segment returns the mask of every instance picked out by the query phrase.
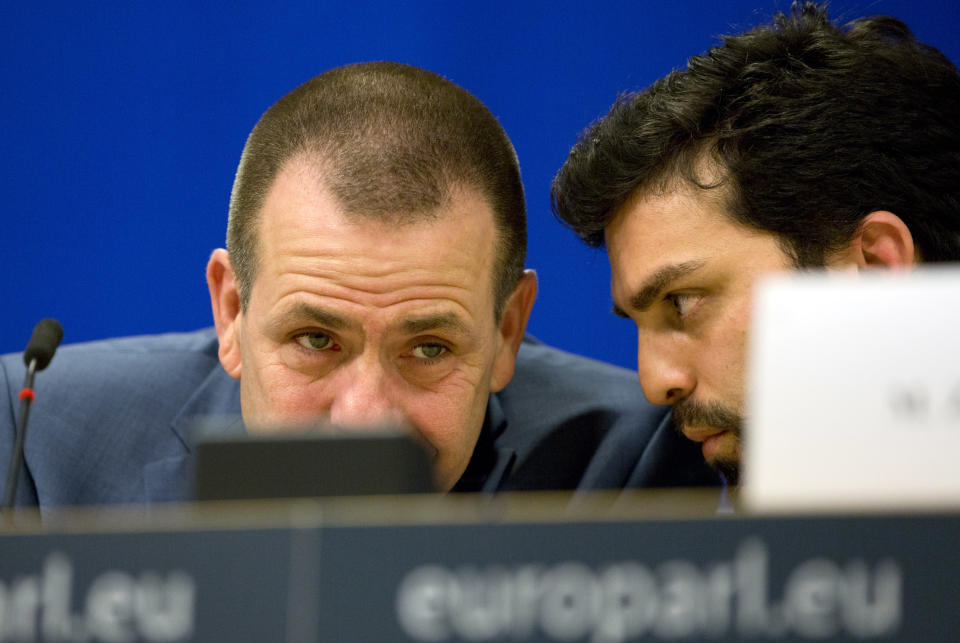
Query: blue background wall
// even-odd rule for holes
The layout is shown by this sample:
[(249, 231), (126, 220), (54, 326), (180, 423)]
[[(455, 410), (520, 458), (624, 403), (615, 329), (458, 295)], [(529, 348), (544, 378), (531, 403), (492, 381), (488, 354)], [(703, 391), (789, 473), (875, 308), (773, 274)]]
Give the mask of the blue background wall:
[[(784, 0), (583, 2), (355, 2), (217, 3), (148, 3), (100, 2), (51, 4), (9, 3), (0, 22), (0, 123), (4, 124), (0, 163), (0, 254), (6, 265), (0, 284), (0, 352), (21, 351), (36, 320), (49, 315), (61, 319), (68, 342), (129, 334), (193, 329), (211, 323), (203, 269), (211, 249), (223, 245), (229, 190), (245, 137), (262, 112), (280, 96), (322, 70), (349, 62), (388, 58), (432, 69), (474, 92), (500, 119), (519, 152), (528, 198), (530, 230), (529, 266), (539, 270), (541, 290), (529, 330), (551, 344), (633, 368), (635, 348), (632, 324), (611, 316), (606, 256), (586, 248), (555, 221), (549, 209), (548, 185), (580, 130), (607, 110), (619, 91), (645, 86), (716, 43), (718, 34), (740, 32), (790, 4)], [(882, 12), (905, 19), (919, 37), (960, 62), (960, 8), (955, 0), (837, 0), (831, 14), (846, 19)]]

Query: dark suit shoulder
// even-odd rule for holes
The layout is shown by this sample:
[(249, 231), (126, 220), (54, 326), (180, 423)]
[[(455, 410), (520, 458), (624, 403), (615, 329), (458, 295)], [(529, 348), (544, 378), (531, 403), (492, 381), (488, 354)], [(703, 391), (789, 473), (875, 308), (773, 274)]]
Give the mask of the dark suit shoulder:
[(650, 407), (643, 399), (642, 391), (635, 373), (620, 367), (593, 359), (577, 355), (537, 342), (524, 341), (518, 354), (514, 377), (504, 391), (509, 395), (537, 400), (555, 400), (558, 394), (564, 394), (564, 399), (557, 410), (575, 406), (596, 406), (601, 405), (636, 406), (638, 395), (641, 400), (639, 406)]
[[(44, 506), (145, 501), (151, 497), (143, 472), (154, 462), (185, 456), (190, 446), (184, 432), (190, 417), (197, 415), (239, 414), (239, 385), (224, 372), (217, 359), (218, 343), (212, 328), (194, 332), (131, 337), (66, 345), (59, 348), (48, 368), (37, 375), (35, 387), (37, 397), (31, 412), (26, 447), (26, 487), (34, 487), (35, 501)], [(20, 354), (0, 357), (0, 366), (6, 379), (0, 410), (0, 456), (8, 451), (13, 432), (13, 404), (25, 371)]]
[(667, 413), (667, 409), (649, 404), (645, 399), (636, 375), (631, 371), (544, 345), (525, 341), (519, 352), (513, 379), (496, 397), (506, 419), (502, 434), (498, 438), (498, 444), (516, 450), (517, 462), (511, 474), (509, 487), (513, 489), (571, 489), (582, 485), (584, 477), (596, 454), (601, 445), (614, 434), (627, 433), (634, 436), (633, 444), (639, 449), (636, 453), (618, 455), (617, 466), (625, 471), (621, 476), (624, 483), (631, 468)]
[(137, 355), (158, 357), (167, 354), (200, 356), (210, 359), (217, 359), (218, 341), (214, 328), (206, 328), (189, 332), (129, 336), (61, 345), (56, 354), (55, 360), (66, 354), (73, 358), (93, 355), (112, 356), (122, 360), (125, 356), (132, 358)]
[[(67, 401), (92, 393), (105, 398), (127, 395), (154, 397), (161, 391), (169, 398), (184, 394), (202, 382), (212, 369), (219, 367), (217, 354), (218, 346), (216, 335), (211, 328), (193, 332), (137, 336), (64, 345), (58, 349), (48, 368), (37, 376), (37, 392), (48, 396), (54, 394), (65, 396)], [(13, 354), (0, 357), (10, 387), (18, 387), (25, 371), (21, 356)]]

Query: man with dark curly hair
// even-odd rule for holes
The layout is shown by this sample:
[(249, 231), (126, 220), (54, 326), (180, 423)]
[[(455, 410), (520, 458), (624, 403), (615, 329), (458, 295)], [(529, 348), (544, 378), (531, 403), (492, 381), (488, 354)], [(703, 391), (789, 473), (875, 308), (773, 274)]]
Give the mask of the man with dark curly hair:
[(908, 269), (916, 263), (960, 260), (960, 77), (955, 66), (938, 50), (918, 42), (904, 23), (891, 17), (868, 17), (839, 27), (831, 22), (823, 5), (797, 2), (789, 14), (777, 14), (772, 23), (723, 40), (723, 45), (690, 59), (686, 70), (671, 73), (643, 91), (621, 95), (609, 113), (583, 134), (552, 184), (554, 212), (591, 246), (606, 246), (611, 264), (614, 313), (634, 320), (638, 329), (638, 373), (647, 399), (671, 406), (675, 427), (700, 445), (705, 459), (734, 483), (739, 471), (745, 345), (753, 283), (766, 272), (817, 267), (846, 272), (878, 268)]

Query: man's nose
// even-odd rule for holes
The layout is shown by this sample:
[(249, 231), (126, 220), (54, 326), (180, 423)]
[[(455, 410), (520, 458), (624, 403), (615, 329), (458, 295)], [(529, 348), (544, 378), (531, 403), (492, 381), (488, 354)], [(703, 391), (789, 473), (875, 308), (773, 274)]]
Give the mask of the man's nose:
[(638, 333), (637, 372), (644, 394), (648, 401), (654, 404), (673, 404), (689, 396), (696, 386), (696, 379), (693, 370), (687, 362), (680, 347), (668, 338)]
[(375, 362), (358, 359), (340, 374), (330, 412), (330, 420), (334, 425), (353, 429), (381, 428), (386, 426), (403, 424), (405, 418), (404, 414), (392, 396), (387, 375), (381, 365)]

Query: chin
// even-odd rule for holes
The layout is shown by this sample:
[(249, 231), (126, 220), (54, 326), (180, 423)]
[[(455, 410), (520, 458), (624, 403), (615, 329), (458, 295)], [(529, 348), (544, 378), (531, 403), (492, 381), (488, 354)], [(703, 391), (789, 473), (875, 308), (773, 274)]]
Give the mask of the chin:
[(709, 465), (724, 477), (728, 485), (733, 486), (739, 485), (740, 477), (740, 462), (736, 459), (725, 457), (719, 457), (708, 463)]

